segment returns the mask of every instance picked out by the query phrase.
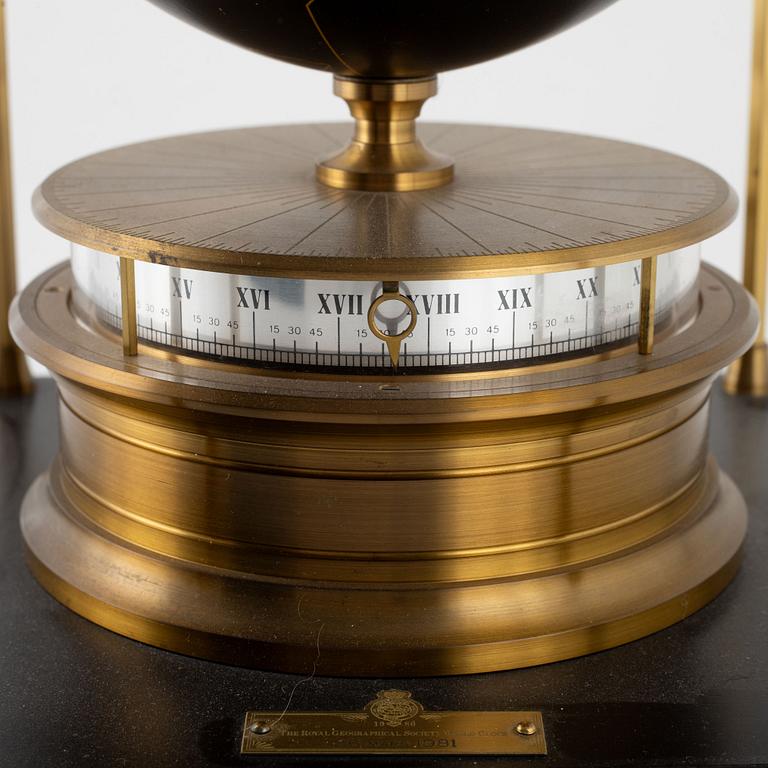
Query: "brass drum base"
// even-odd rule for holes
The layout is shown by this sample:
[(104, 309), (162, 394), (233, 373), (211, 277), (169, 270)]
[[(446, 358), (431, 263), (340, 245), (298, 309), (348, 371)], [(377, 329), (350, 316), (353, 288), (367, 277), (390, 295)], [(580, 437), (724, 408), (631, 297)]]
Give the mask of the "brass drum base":
[(699, 315), (689, 324), (659, 333), (653, 355), (639, 355), (630, 347), (588, 357), (504, 371), (433, 376), (350, 377), (258, 371), (168, 355), (143, 347), (128, 361), (110, 333), (74, 319), (69, 269), (57, 268), (32, 283), (16, 303), (11, 320), (19, 344), (55, 371), (60, 389), (61, 451), (50, 472), (35, 483), (22, 506), (22, 527), (33, 569), (44, 586), (62, 602), (95, 622), (135, 639), (172, 650), (266, 669), (352, 676), (402, 676), (471, 673), (537, 664), (605, 649), (638, 638), (682, 619), (714, 597), (735, 573), (746, 526), (745, 502), (706, 453), (709, 393), (714, 374), (751, 344), (757, 321), (754, 304), (734, 281), (706, 267), (701, 274)]

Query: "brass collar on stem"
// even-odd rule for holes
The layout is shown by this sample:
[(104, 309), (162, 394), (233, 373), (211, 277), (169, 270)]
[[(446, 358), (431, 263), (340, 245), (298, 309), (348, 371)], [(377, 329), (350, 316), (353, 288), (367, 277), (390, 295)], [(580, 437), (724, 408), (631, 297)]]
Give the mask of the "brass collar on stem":
[(416, 136), (416, 120), (425, 101), (437, 92), (437, 78), (398, 80), (369, 80), (335, 76), (334, 81), (334, 92), (348, 103), (350, 112), (356, 121), (354, 135), (350, 143), (341, 152), (319, 162), (316, 167), (316, 174), (319, 181), (331, 187), (375, 191), (406, 191), (433, 188), (450, 182), (453, 178), (453, 162), (450, 158), (430, 152)]

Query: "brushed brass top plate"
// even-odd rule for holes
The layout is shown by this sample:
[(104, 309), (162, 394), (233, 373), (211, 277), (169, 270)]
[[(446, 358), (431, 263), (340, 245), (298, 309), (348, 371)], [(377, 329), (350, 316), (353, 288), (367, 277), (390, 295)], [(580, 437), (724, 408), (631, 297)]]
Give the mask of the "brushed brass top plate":
[(383, 690), (359, 712), (302, 712), (290, 713), (249, 711), (245, 718), (241, 748), (241, 754), (456, 754), (545, 755), (547, 751), (543, 720), (540, 712), (526, 711), (471, 711), (429, 712), (405, 690)]
[(44, 224), (67, 239), (105, 252), (177, 266), (265, 275), (390, 279), (525, 274), (627, 261), (675, 249), (707, 237), (725, 226), (735, 214), (736, 198), (729, 186), (716, 174), (692, 161), (650, 148), (588, 136), (495, 126), (426, 124), (422, 136), (431, 147), (456, 159), (456, 181), (441, 188), (412, 192), (371, 192), (328, 188), (314, 180), (313, 161), (345, 143), (350, 130), (348, 123), (251, 128), (175, 137), (114, 149), (78, 161), (52, 174), (36, 193), (35, 211)]

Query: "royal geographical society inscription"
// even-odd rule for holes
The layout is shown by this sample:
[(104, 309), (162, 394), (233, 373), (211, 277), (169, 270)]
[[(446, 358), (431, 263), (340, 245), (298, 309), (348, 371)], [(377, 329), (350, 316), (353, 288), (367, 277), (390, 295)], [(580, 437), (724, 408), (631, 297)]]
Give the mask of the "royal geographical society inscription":
[(543, 755), (547, 752), (543, 720), (540, 712), (524, 711), (459, 711), (429, 712), (406, 691), (390, 689), (379, 691), (374, 699), (357, 712), (298, 712), (290, 713), (249, 711), (245, 717), (241, 754), (285, 753), (344, 754), (407, 754), (411, 753), (438, 754), (512, 754)]

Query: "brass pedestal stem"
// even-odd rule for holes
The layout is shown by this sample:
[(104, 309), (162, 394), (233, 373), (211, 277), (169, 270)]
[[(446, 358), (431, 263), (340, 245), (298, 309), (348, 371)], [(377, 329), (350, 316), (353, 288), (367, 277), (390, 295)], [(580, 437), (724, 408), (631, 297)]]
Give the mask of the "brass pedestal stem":
[(436, 77), (413, 80), (368, 80), (335, 76), (334, 81), (334, 93), (344, 99), (356, 121), (353, 139), (341, 152), (319, 162), (316, 168), (317, 179), (330, 187), (376, 191), (406, 191), (433, 188), (450, 182), (453, 178), (453, 163), (450, 158), (430, 152), (416, 136), (416, 120), (425, 101), (437, 92)]
[(24, 357), (11, 338), (7, 323), (8, 310), (16, 291), (11, 170), (5, 41), (4, 18), (4, 7), (0, 2), (0, 396), (26, 393), (31, 387), (31, 382)]

